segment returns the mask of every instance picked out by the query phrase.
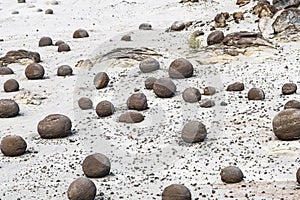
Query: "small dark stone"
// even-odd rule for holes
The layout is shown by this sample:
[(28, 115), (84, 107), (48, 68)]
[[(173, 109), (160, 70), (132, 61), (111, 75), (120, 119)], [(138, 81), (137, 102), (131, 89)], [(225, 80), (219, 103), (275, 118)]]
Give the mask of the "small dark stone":
[(97, 74), (94, 79), (94, 84), (96, 88), (97, 89), (101, 89), (107, 86), (109, 82), (109, 78), (107, 74), (105, 72), (101, 72)]
[(63, 65), (59, 67), (57, 71), (57, 75), (60, 76), (68, 76), (72, 75), (73, 71), (71, 67), (68, 65)]
[(0, 102), (0, 118), (5, 118), (16, 117), (19, 113), (19, 108), (18, 104), (14, 101), (9, 99), (1, 99)]
[(152, 58), (148, 58), (140, 62), (139, 66), (140, 70), (144, 73), (148, 73), (159, 69), (160, 68), (160, 64), (159, 63), (156, 59)]
[(296, 100), (290, 100), (284, 105), (284, 109), (295, 108), (296, 109), (300, 109), (300, 102)]
[(146, 94), (140, 93), (135, 93), (137, 94), (133, 94), (128, 98), (127, 103), (128, 109), (132, 109), (135, 110), (140, 111), (144, 110), (148, 108), (147, 99), (145, 95)]
[(192, 199), (191, 194), (189, 189), (183, 185), (179, 184), (173, 184), (171, 185), (170, 185), (163, 190), (162, 196), (162, 200), (190, 200)]
[(53, 45), (53, 42), (51, 38), (49, 37), (42, 37), (39, 41), (39, 47), (49, 46)]
[(45, 14), (53, 14), (54, 13), (52, 9), (47, 9), (45, 12)]
[(83, 110), (92, 109), (93, 107), (93, 103), (91, 99), (85, 97), (81, 97), (78, 101), (78, 105), (80, 109), (81, 108)]
[(68, 198), (70, 200), (94, 200), (95, 198), (97, 189), (95, 185), (92, 181), (87, 178), (83, 177), (81, 177), (72, 182), (69, 187), (67, 192)]
[(265, 96), (264, 91), (258, 88), (251, 88), (248, 92), (248, 100), (264, 100), (265, 98)]
[(73, 38), (82, 38), (89, 37), (89, 35), (87, 31), (83, 29), (80, 29), (76, 30), (73, 34)]
[(0, 75), (7, 75), (14, 74), (13, 70), (10, 68), (5, 66), (3, 67), (0, 66)]
[(105, 176), (109, 174), (111, 166), (110, 160), (104, 155), (100, 153), (97, 153), (90, 155), (85, 158), (82, 165), (83, 171), (86, 176), (92, 178), (100, 178)]
[(1, 152), (6, 156), (19, 156), (25, 153), (27, 147), (27, 143), (26, 142), (22, 137), (14, 135), (8, 135), (3, 138), (1, 142)]
[(217, 44), (222, 42), (224, 38), (224, 33), (221, 31), (215, 31), (211, 33), (210, 33), (207, 38), (207, 43), (208, 45), (212, 45)]
[(121, 37), (122, 42), (123, 41), (131, 41), (131, 36), (128, 34)]
[(11, 14), (16, 15), (14, 14), (19, 14), (19, 11), (12, 11)]
[(244, 176), (241, 170), (237, 167), (233, 166), (228, 166), (230, 167), (226, 167), (223, 169), (222, 170), (220, 176), (221, 174), (221, 180), (226, 183), (237, 183), (242, 181), (244, 177)]
[(244, 89), (244, 84), (240, 82), (237, 82), (233, 83), (229, 85), (228, 86), (226, 90), (229, 91), (243, 91)]
[(185, 27), (185, 23), (179, 21), (175, 21), (171, 26), (171, 30), (174, 31), (182, 31)]
[(156, 81), (158, 80), (154, 77), (150, 77), (146, 79), (145, 82), (145, 88), (150, 90), (153, 89), (153, 86), (155, 82)]
[(207, 108), (209, 108), (215, 106), (215, 102), (213, 100), (209, 99), (202, 99), (200, 103), (200, 107)]
[(192, 121), (190, 122), (189, 122), (183, 127), (181, 136), (184, 141), (188, 143), (192, 143), (201, 142), (206, 138), (207, 132), (205, 125), (203, 123), (196, 121)]
[(40, 12), (44, 11), (40, 8), (36, 9), (36, 12)]
[(142, 23), (141, 25), (140, 23), (139, 29), (142, 30), (152, 30), (152, 28), (151, 24), (146, 23)]
[(197, 30), (195, 31), (191, 34), (195, 37), (198, 37), (205, 34), (204, 33), (204, 32), (200, 30)]
[(291, 94), (296, 93), (297, 89), (297, 85), (294, 83), (285, 83), (282, 87), (282, 94), (286, 95), (290, 95)]
[(204, 88), (204, 90), (203, 94), (206, 95), (214, 95), (216, 92), (216, 88), (211, 86), (208, 86)]
[(156, 81), (155, 82), (153, 86), (153, 90), (155, 94), (159, 97), (164, 98), (169, 98), (173, 96), (176, 90), (176, 86), (171, 79), (167, 78), (161, 78)]
[(219, 104), (222, 106), (227, 106), (229, 104), (223, 101)]
[(128, 111), (120, 115), (119, 120), (119, 122), (130, 123), (138, 123), (143, 121), (144, 120), (144, 116), (140, 113), (131, 111)]
[(33, 64), (29, 64), (26, 68), (25, 71), (25, 75), (28, 79), (32, 80), (37, 79), (42, 79), (44, 76), (45, 71), (43, 66), (37, 63), (31, 63)]
[(185, 101), (191, 103), (197, 102), (201, 100), (201, 94), (199, 90), (195, 88), (191, 87), (186, 89), (185, 89), (183, 93), (182, 92), (182, 96), (184, 100)]
[(19, 90), (19, 83), (14, 79), (11, 79), (7, 80), (4, 84), (4, 91), (7, 92), (14, 92)]
[(175, 60), (171, 63), (168, 71), (170, 78), (174, 78), (179, 79), (192, 77), (194, 69), (192, 64), (187, 60), (183, 58), (180, 58)]
[(69, 45), (65, 43), (61, 43), (58, 47), (58, 52), (66, 52), (71, 51), (70, 46)]
[(99, 117), (106, 117), (112, 115), (115, 111), (114, 105), (110, 102), (105, 100), (106, 101), (102, 101), (97, 104), (96, 108), (96, 112)]
[(26, 3), (26, 1), (24, 0), (18, 0), (18, 3)]
[(66, 43), (64, 41), (60, 40), (59, 40), (53, 45), (58, 46), (61, 44)]

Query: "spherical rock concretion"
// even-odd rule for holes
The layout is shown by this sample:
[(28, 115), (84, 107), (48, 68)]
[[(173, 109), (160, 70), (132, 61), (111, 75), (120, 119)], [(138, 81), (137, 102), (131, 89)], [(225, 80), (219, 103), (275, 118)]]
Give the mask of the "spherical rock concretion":
[(274, 135), (275, 134), (279, 140), (295, 140), (300, 139), (300, 110), (291, 108), (290, 109), (286, 109), (281, 111), (274, 117), (272, 123)]
[(155, 82), (153, 86), (153, 90), (155, 94), (159, 97), (164, 98), (168, 98), (173, 96), (176, 90), (176, 86), (171, 79), (167, 78), (161, 78), (156, 81)]
[(251, 88), (248, 92), (248, 100), (264, 100), (265, 98), (265, 96), (264, 91), (258, 88)]
[(206, 95), (214, 95), (216, 92), (216, 88), (211, 86), (208, 86), (204, 88), (203, 94)]
[(135, 93), (137, 94), (133, 94), (128, 98), (127, 103), (128, 109), (131, 109), (140, 111), (144, 110), (148, 108), (147, 99), (145, 95), (146, 94), (140, 93)]
[(150, 77), (146, 79), (145, 82), (145, 88), (150, 90), (153, 89), (153, 86), (155, 82), (156, 81), (158, 80), (154, 77)]
[(192, 199), (191, 194), (189, 189), (183, 185), (179, 184), (172, 184), (165, 188), (162, 194), (162, 200), (190, 200)]
[(296, 109), (300, 109), (300, 102), (296, 100), (290, 100), (284, 105), (284, 109), (295, 108)]
[(72, 182), (69, 187), (67, 192), (68, 198), (70, 200), (94, 200), (96, 195), (96, 190), (97, 190), (95, 185), (92, 181), (87, 178), (83, 177), (81, 177)]
[(300, 184), (300, 168), (298, 168), (296, 175), (296, 179), (299, 184)]
[(51, 38), (49, 37), (42, 37), (39, 41), (39, 47), (49, 46), (53, 45), (53, 42)]
[(152, 28), (151, 24), (147, 23), (143, 23), (139, 25), (139, 29), (142, 30), (152, 30)]
[(186, 24), (180, 21), (175, 21), (171, 26), (171, 30), (174, 31), (182, 31), (186, 26), (184, 25)]
[(97, 74), (94, 79), (94, 84), (96, 88), (97, 89), (101, 89), (107, 86), (109, 82), (109, 78), (107, 74), (105, 72), (101, 72)]
[(188, 143), (192, 143), (201, 142), (206, 138), (207, 132), (205, 125), (203, 123), (196, 121), (191, 121), (184, 125), (184, 126), (182, 130), (181, 136), (184, 141)]
[(152, 58), (146, 58), (146, 59), (140, 62), (139, 66), (140, 70), (144, 73), (148, 73), (159, 69), (160, 68), (160, 64), (159, 63), (156, 59)]
[(80, 29), (76, 30), (73, 34), (73, 38), (82, 38), (89, 37), (89, 35), (87, 31), (83, 29)]
[(100, 153), (97, 153), (90, 155), (85, 158), (82, 166), (84, 174), (88, 177), (93, 178), (100, 178), (105, 176), (109, 174), (111, 166), (110, 160), (104, 155)]
[(244, 89), (244, 83), (238, 82), (234, 82), (236, 83), (233, 83), (229, 85), (228, 86), (226, 90), (229, 91), (243, 91)]
[(1, 99), (0, 102), (0, 118), (8, 118), (17, 116), (19, 113), (19, 108), (18, 104), (14, 101), (9, 99)]
[(53, 45), (58, 46), (61, 44), (65, 43), (65, 42), (61, 40), (57, 40), (59, 41), (55, 42), (56, 43)]
[(187, 88), (183, 91), (182, 96), (184, 100), (185, 101), (191, 103), (197, 102), (201, 100), (201, 94), (199, 90), (193, 87), (189, 87), (191, 88)]
[(143, 121), (144, 120), (144, 116), (140, 113), (136, 112), (128, 111), (120, 115), (119, 120), (119, 122), (130, 123), (138, 123)]
[(31, 63), (33, 64), (29, 64), (26, 68), (25, 71), (25, 75), (28, 79), (32, 80), (37, 79), (42, 79), (44, 76), (45, 71), (43, 66), (37, 63)]
[(78, 105), (80, 109), (84, 110), (91, 109), (93, 108), (93, 104), (92, 100), (86, 97), (81, 97), (78, 101)]
[(47, 9), (45, 12), (45, 14), (53, 14), (54, 13), (52, 9)]
[(71, 51), (70, 46), (69, 45), (65, 43), (62, 43), (58, 45), (58, 52), (66, 52)]
[(3, 138), (1, 142), (1, 152), (6, 156), (19, 156), (25, 153), (27, 147), (27, 143), (26, 142), (22, 137), (14, 135), (8, 135)]
[(4, 87), (4, 91), (7, 92), (14, 92), (19, 90), (19, 83), (14, 79), (10, 79), (6, 81), (3, 86)]
[(207, 38), (207, 43), (208, 45), (212, 45), (217, 44), (222, 42), (224, 38), (224, 33), (221, 31), (215, 31), (211, 33), (210, 33)]
[(193, 76), (193, 70), (194, 72), (193, 66), (189, 61), (183, 58), (179, 58), (179, 59), (174, 60), (170, 65), (168, 73), (169, 73), (170, 78), (174, 78), (179, 79), (184, 78), (188, 78)]
[(297, 85), (294, 83), (285, 83), (282, 87), (282, 94), (286, 95), (290, 95), (291, 94), (296, 93), (297, 89)]
[(4, 66), (6, 67), (1, 67), (0, 65), (0, 75), (7, 75), (14, 74), (13, 70), (11, 68)]
[(71, 67), (68, 65), (63, 65), (59, 67), (58, 66), (57, 75), (60, 76), (68, 76), (72, 75), (73, 71)]
[(221, 174), (221, 180), (226, 183), (237, 183), (242, 181), (244, 177), (243, 173), (242, 172), (238, 167), (233, 166), (229, 166), (222, 169), (220, 176)]
[(38, 127), (37, 128), (38, 132), (41, 137), (42, 138), (49, 139), (58, 138), (62, 138), (68, 136), (71, 132), (72, 124), (70, 118), (67, 117), (67, 116), (59, 114), (51, 114), (46, 117), (38, 123)]
[(102, 101), (97, 104), (96, 108), (96, 112), (99, 117), (106, 117), (112, 115), (115, 111), (114, 105), (110, 102), (105, 100), (106, 101)]

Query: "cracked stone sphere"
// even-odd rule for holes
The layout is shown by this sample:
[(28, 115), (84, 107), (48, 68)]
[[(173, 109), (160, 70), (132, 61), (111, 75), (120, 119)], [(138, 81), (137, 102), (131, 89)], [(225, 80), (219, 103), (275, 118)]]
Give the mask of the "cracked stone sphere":
[(100, 178), (105, 176), (109, 174), (111, 166), (110, 160), (104, 155), (100, 153), (97, 153), (90, 155), (85, 158), (82, 166), (84, 174), (88, 177), (93, 178)]

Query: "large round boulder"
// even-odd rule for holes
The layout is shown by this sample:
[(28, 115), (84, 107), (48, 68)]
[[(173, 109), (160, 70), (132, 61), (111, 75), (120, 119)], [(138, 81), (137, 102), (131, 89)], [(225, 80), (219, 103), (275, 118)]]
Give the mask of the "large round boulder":
[(44, 75), (45, 71), (43, 66), (37, 63), (31, 63), (33, 64), (29, 64), (26, 68), (25, 71), (25, 75), (28, 79), (32, 80), (37, 79), (42, 79)]
[(13, 100), (7, 99), (1, 99), (0, 102), (0, 118), (8, 118), (17, 116), (19, 113), (19, 107), (17, 103)]
[(184, 125), (184, 126), (182, 130), (181, 136), (184, 141), (188, 143), (192, 143), (201, 142), (206, 138), (207, 132), (205, 125), (203, 123), (196, 121), (191, 121)]
[(109, 82), (109, 78), (108, 76), (105, 72), (101, 72), (97, 74), (94, 78), (94, 85), (96, 88), (97, 89), (101, 89), (107, 86)]
[(183, 58), (178, 58), (171, 63), (168, 71), (170, 78), (180, 79), (184, 78), (188, 78), (193, 76), (193, 73), (194, 69), (192, 64), (187, 60)]
[(137, 94), (133, 94), (128, 98), (127, 103), (128, 109), (131, 109), (140, 111), (144, 110), (148, 108), (147, 99), (145, 95), (146, 94), (140, 93), (135, 93)]
[(93, 178), (100, 178), (105, 176), (109, 174), (111, 166), (110, 160), (104, 155), (100, 153), (97, 153), (90, 155), (85, 158), (82, 166), (84, 174), (88, 177)]
[(201, 95), (200, 91), (196, 88), (192, 87), (188, 87), (190, 88), (187, 88), (183, 91), (182, 96), (184, 100), (185, 101), (191, 103), (197, 102), (201, 100)]
[(96, 195), (96, 190), (97, 192), (96, 186), (92, 181), (87, 178), (83, 177), (82, 177), (73, 181), (70, 185), (67, 192), (68, 198), (70, 200), (94, 200)]
[(110, 102), (106, 100), (99, 102), (96, 107), (96, 112), (99, 117), (106, 117), (112, 115), (115, 111), (114, 105)]
[(163, 190), (162, 196), (162, 200), (190, 200), (192, 199), (190, 190), (188, 188), (181, 184), (172, 184), (168, 186)]
[(168, 98), (173, 96), (176, 90), (176, 86), (172, 80), (168, 78), (161, 78), (154, 82), (153, 89), (154, 93), (159, 97), (164, 98)]
[(148, 73), (159, 69), (160, 68), (160, 64), (159, 63), (156, 59), (152, 58), (146, 58), (146, 59), (140, 62), (139, 66), (140, 70), (144, 73)]
[(220, 174), (221, 176), (221, 180), (226, 183), (237, 183), (242, 181), (244, 177), (244, 176), (242, 172), (238, 167), (234, 166), (229, 166), (222, 169), (222, 170)]
[(13, 135), (10, 135), (6, 136), (2, 139), (0, 147), (1, 148), (1, 152), (6, 156), (19, 156), (25, 153), (27, 146), (27, 144), (25, 140), (20, 136)]

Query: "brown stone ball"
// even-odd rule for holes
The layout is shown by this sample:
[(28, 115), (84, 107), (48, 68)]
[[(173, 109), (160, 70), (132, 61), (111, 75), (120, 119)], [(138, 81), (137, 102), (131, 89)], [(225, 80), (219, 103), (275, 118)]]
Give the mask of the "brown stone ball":
[(242, 181), (244, 177), (244, 176), (242, 172), (238, 167), (233, 166), (229, 166), (222, 169), (222, 170), (220, 174), (221, 176), (221, 180), (226, 183), (237, 183)]
[(184, 125), (184, 126), (182, 130), (181, 135), (182, 138), (185, 142), (190, 143), (202, 142), (206, 138), (207, 132), (205, 125), (203, 123), (196, 121), (191, 121)]
[(133, 94), (128, 98), (127, 103), (128, 109), (130, 109), (140, 111), (144, 110), (148, 108), (147, 99), (145, 95), (146, 94), (140, 93), (135, 93), (137, 94)]
[(73, 36), (73, 38), (82, 38), (89, 37), (89, 36), (88, 32), (84, 29), (76, 29), (78, 30), (74, 31)]
[(251, 88), (248, 92), (248, 100), (264, 100), (265, 98), (265, 94), (263, 90), (258, 88)]
[(155, 94), (159, 97), (164, 98), (169, 98), (173, 96), (176, 90), (176, 86), (172, 80), (168, 78), (161, 78), (156, 81), (155, 82), (153, 86), (153, 90)]
[(144, 116), (140, 113), (136, 112), (128, 111), (120, 115), (119, 120), (119, 122), (130, 123), (138, 123), (143, 121), (144, 120)]
[(62, 43), (58, 45), (58, 52), (66, 52), (71, 51), (71, 49), (69, 45), (65, 43)]
[(290, 95), (291, 94), (296, 93), (297, 89), (297, 85), (294, 83), (285, 83), (282, 87), (282, 94), (286, 95)]
[(156, 81), (158, 80), (154, 77), (150, 77), (146, 79), (145, 82), (145, 88), (149, 90), (153, 89), (153, 86), (155, 82)]
[(25, 71), (25, 75), (29, 80), (42, 79), (44, 77), (45, 71), (43, 66), (37, 63), (31, 63), (33, 64), (29, 64), (26, 68)]
[(139, 25), (139, 29), (142, 30), (152, 30), (152, 25), (148, 23), (143, 23)]
[(56, 43), (53, 45), (58, 46), (61, 44), (65, 43), (65, 42), (61, 40), (57, 40), (59, 41), (55, 42)]
[(206, 95), (214, 95), (216, 92), (216, 88), (211, 86), (208, 86), (204, 88), (203, 94)]
[(296, 100), (290, 100), (284, 105), (284, 109), (295, 108), (296, 109), (300, 109), (300, 102)]
[(183, 58), (180, 58), (175, 60), (170, 64), (168, 72), (171, 79), (172, 78), (179, 79), (192, 77), (194, 69), (192, 64), (187, 60)]
[(93, 107), (93, 103), (91, 99), (86, 97), (81, 97), (78, 101), (78, 105), (80, 109), (85, 110), (94, 108)]
[(7, 75), (14, 74), (13, 70), (10, 68), (5, 66), (3, 67), (0, 66), (0, 75)]
[(191, 194), (189, 189), (183, 185), (179, 184), (174, 184), (167, 186), (163, 191), (162, 196), (162, 200), (190, 200), (192, 199)]
[(184, 22), (179, 21), (175, 21), (171, 26), (171, 30), (174, 31), (180, 31), (184, 30), (186, 26)]
[(208, 45), (212, 45), (217, 44), (222, 42), (224, 38), (224, 33), (221, 31), (215, 31), (211, 33), (210, 33), (207, 38), (207, 43)]
[(72, 68), (68, 65), (63, 65), (59, 67), (58, 66), (57, 75), (60, 76), (71, 76), (73, 72)]
[(160, 68), (160, 64), (159, 63), (156, 59), (152, 58), (147, 58), (142, 61), (141, 61), (139, 65), (139, 69), (142, 71), (140, 72), (147, 73), (158, 70)]
[(7, 92), (14, 92), (19, 90), (19, 83), (14, 79), (10, 79), (6, 81), (3, 86), (4, 87), (4, 91)]
[(53, 45), (53, 42), (51, 38), (49, 37), (42, 37), (39, 41), (39, 47), (49, 46)]
[(96, 108), (96, 112), (99, 117), (106, 117), (112, 115), (115, 111), (114, 105), (110, 102), (105, 100), (106, 101), (102, 101), (97, 104)]
[(82, 177), (73, 181), (70, 185), (68, 189), (67, 194), (69, 200), (94, 200), (96, 195), (97, 190), (96, 186), (92, 181), (87, 178), (83, 177)]
[(25, 153), (27, 146), (27, 144), (25, 140), (20, 136), (12, 135), (8, 135), (3, 138), (1, 142), (1, 152), (6, 156), (19, 156)]
[(53, 14), (54, 13), (52, 9), (47, 9), (45, 12), (45, 14)]
[(85, 158), (82, 166), (84, 174), (88, 177), (93, 178), (100, 178), (105, 176), (109, 174), (111, 168), (111, 164), (109, 159), (104, 155), (100, 153), (96, 153), (91, 155), (90, 155)]
[(107, 74), (108, 73), (102, 72), (98, 73), (94, 78), (94, 85), (96, 88), (97, 89), (101, 89), (107, 86), (109, 82), (109, 78)]
[(19, 107), (18, 105), (14, 100), (6, 99), (1, 99), (0, 102), (0, 118), (7, 118), (14, 117), (18, 115), (20, 110), (19, 111)]
[(229, 85), (228, 86), (226, 90), (229, 91), (243, 91), (245, 87), (244, 88), (244, 83), (238, 82), (234, 82), (236, 83), (233, 83)]
[(187, 88), (183, 91), (182, 96), (184, 100), (185, 101), (191, 103), (197, 102), (201, 100), (201, 95), (200, 91), (196, 88), (192, 87), (188, 88)]

